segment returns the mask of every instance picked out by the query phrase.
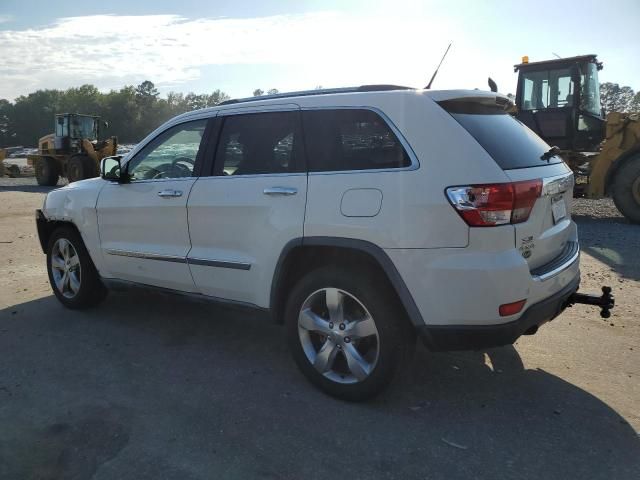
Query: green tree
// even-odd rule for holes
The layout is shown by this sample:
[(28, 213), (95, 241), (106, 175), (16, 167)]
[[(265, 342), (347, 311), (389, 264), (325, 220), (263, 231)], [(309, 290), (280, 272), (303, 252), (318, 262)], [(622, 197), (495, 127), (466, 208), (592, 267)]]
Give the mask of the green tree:
[(218, 105), (224, 101), (231, 99), (227, 94), (218, 89), (217, 89), (208, 96), (207, 101), (207, 107), (212, 107)]
[(218, 89), (208, 94), (169, 92), (166, 98), (160, 98), (159, 92), (151, 81), (146, 80), (137, 86), (126, 86), (103, 94), (94, 85), (85, 85), (64, 90), (40, 90), (25, 96), (21, 96), (12, 103), (6, 100), (0, 100), (0, 146), (11, 146), (15, 145), (36, 146), (39, 138), (54, 132), (54, 117), (56, 113), (80, 113), (98, 115), (109, 122), (108, 130), (102, 129), (101, 136), (117, 136), (120, 143), (134, 143), (139, 141), (157, 127), (174, 116), (195, 109), (215, 106), (228, 99), (228, 95)]
[(618, 83), (605, 82), (600, 85), (601, 104), (607, 113), (614, 112), (627, 112), (632, 111), (634, 99), (636, 95), (632, 88), (627, 86), (620, 87)]
[(13, 145), (13, 137), (15, 134), (13, 131), (11, 123), (13, 115), (12, 116), (13, 106), (9, 101), (5, 99), (0, 99), (0, 147)]
[(631, 112), (640, 113), (640, 92), (637, 92), (634, 97), (632, 101), (630, 106), (630, 110)]

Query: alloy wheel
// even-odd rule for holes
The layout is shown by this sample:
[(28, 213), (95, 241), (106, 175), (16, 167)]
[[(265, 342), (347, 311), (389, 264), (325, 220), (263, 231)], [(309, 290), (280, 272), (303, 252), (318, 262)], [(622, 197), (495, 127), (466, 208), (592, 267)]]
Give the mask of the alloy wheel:
[(75, 297), (80, 289), (81, 283), (81, 268), (79, 256), (73, 245), (66, 238), (60, 238), (54, 243), (51, 254), (51, 269), (54, 282), (57, 289), (63, 296), (70, 299)]
[(311, 293), (303, 303), (298, 316), (298, 332), (300, 341), (307, 359), (319, 373), (332, 381), (345, 384), (362, 382), (371, 374), (377, 363), (380, 347), (378, 330), (372, 316), (363, 304), (353, 295), (343, 290), (335, 288), (324, 288)]

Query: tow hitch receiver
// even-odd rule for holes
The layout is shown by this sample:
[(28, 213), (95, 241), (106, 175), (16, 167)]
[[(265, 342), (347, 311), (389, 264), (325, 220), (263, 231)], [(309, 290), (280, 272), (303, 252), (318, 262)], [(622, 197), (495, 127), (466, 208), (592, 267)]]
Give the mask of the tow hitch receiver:
[(612, 289), (608, 286), (603, 286), (602, 289), (603, 294), (599, 296), (592, 294), (573, 293), (568, 299), (567, 306), (570, 307), (575, 304), (583, 304), (596, 306), (601, 308), (600, 316), (605, 319), (609, 318), (611, 315), (610, 310), (614, 308), (615, 302), (614, 297), (611, 293)]

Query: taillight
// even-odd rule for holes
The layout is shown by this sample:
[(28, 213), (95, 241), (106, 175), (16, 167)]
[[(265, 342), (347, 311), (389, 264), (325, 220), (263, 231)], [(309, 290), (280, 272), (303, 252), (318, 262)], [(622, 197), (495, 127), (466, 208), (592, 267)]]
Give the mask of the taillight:
[(508, 316), (516, 314), (520, 312), (526, 303), (526, 299), (518, 301), (512, 303), (500, 305), (499, 308), (499, 316)]
[(534, 205), (542, 190), (542, 179), (515, 182), (479, 185), (450, 187), (445, 190), (449, 200), (469, 226), (492, 226), (525, 222), (529, 217)]

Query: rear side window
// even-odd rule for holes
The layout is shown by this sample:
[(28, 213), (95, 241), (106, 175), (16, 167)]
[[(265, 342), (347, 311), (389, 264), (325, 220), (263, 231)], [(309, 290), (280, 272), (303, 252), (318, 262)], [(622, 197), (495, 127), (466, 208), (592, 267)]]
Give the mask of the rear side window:
[(303, 171), (302, 158), (300, 151), (301, 138), (299, 124), (299, 112), (270, 112), (263, 113), (235, 115), (225, 117), (217, 149), (216, 158), (217, 171), (219, 175), (240, 175), (286, 173)]
[(559, 156), (554, 156), (548, 161), (540, 159), (542, 155), (550, 149), (549, 145), (536, 134), (522, 123), (509, 114), (500, 106), (495, 104), (489, 105), (481, 101), (447, 101), (439, 102), (440, 106), (450, 113), (457, 122), (468, 131), (503, 170), (543, 166), (563, 162)]
[(410, 159), (399, 140), (386, 122), (375, 112), (363, 109), (344, 109), (326, 110), (303, 111), (303, 121), (308, 168), (311, 172), (401, 168), (412, 165)]

